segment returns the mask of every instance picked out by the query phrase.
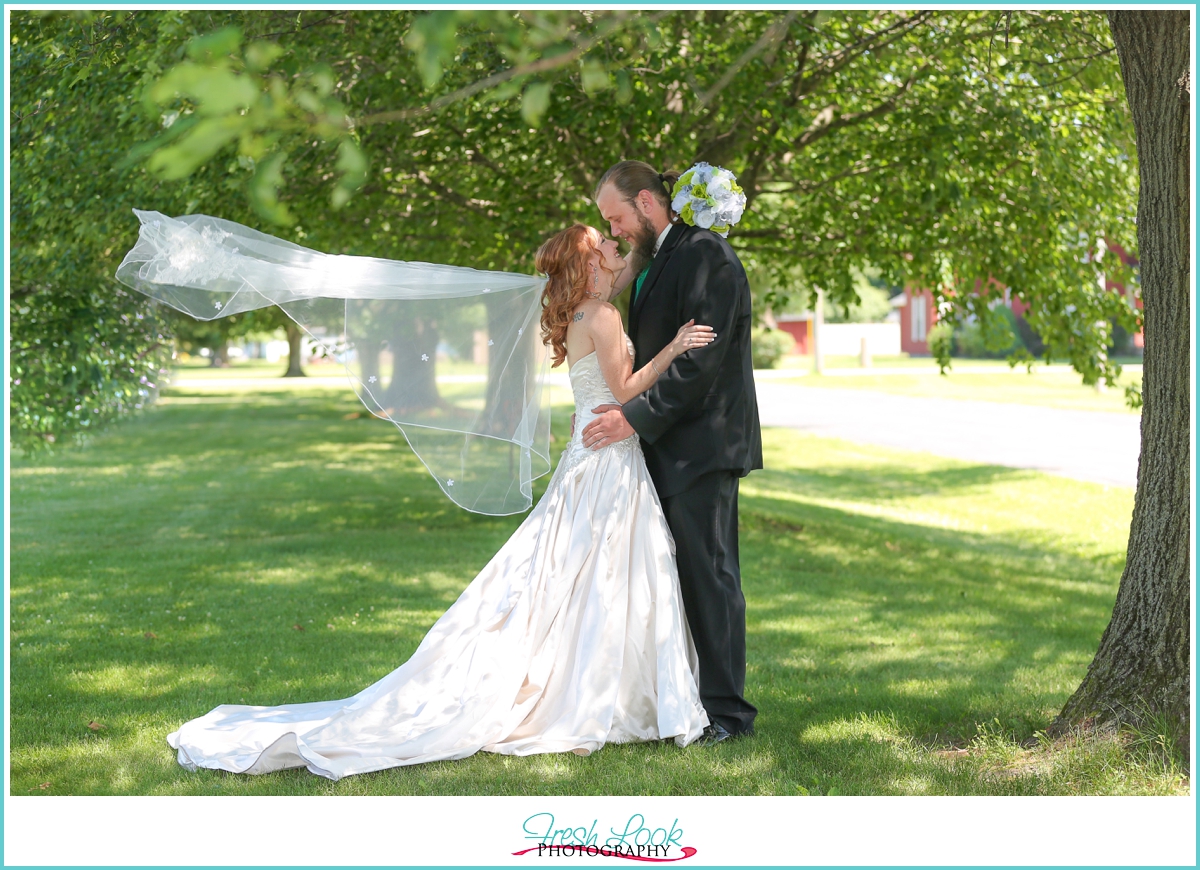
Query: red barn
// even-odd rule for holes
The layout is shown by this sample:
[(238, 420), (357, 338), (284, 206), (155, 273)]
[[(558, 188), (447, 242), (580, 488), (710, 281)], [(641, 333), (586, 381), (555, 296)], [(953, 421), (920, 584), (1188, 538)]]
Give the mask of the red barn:
[[(929, 355), (928, 334), (937, 321), (937, 311), (930, 291), (906, 286), (900, 306), (901, 336), (901, 347), (903, 352), (912, 355)], [(1012, 309), (1013, 313), (1020, 318), (1031, 307), (1021, 299), (1012, 297), (1010, 289), (988, 279), (1003, 291), (1003, 303)], [(1142, 308), (1141, 299), (1133, 296), (1133, 289), (1106, 277), (1105, 289), (1129, 296), (1138, 309)], [(1126, 265), (1136, 266), (1139, 262), (1118, 245), (1110, 244), (1109, 249)], [(1140, 332), (1132, 337), (1134, 347), (1140, 349), (1144, 347), (1144, 334)]]
[(793, 354), (806, 355), (811, 354), (812, 316), (809, 312), (802, 314), (784, 314), (776, 317), (776, 324), (779, 329), (786, 332), (793, 337), (796, 343), (792, 351)]

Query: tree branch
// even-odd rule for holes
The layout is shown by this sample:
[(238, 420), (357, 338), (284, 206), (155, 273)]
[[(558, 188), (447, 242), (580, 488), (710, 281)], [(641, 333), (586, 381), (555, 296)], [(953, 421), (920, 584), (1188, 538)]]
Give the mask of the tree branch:
[(437, 194), (458, 205), (472, 210), (479, 214), (488, 216), (488, 209), (479, 203), (464, 196), (432, 178), (423, 170), (418, 170), (416, 176), (423, 184)]
[(304, 25), (287, 30), (282, 30), (271, 33), (263, 34), (250, 34), (250, 39), (274, 39), (278, 37), (293, 35), (314, 27), (322, 26), (334, 20), (343, 13), (333, 13), (326, 17)]
[(813, 194), (845, 178), (869, 174), (904, 164), (900, 161), (884, 164), (864, 165), (860, 160), (846, 170), (828, 178), (817, 181), (796, 181), (785, 187), (773, 189), (769, 193), (780, 193), (795, 192), (805, 195)]
[[(793, 110), (804, 94), (804, 81), (803, 76), (807, 63), (811, 40), (806, 39), (801, 45), (793, 73), (789, 95), (784, 104), (784, 112), (775, 113), (772, 123), (760, 146), (756, 148), (748, 161), (743, 176), (748, 208), (758, 196), (758, 176), (767, 158), (767, 144), (774, 140), (782, 124), (782, 117)], [(811, 22), (815, 19), (816, 13), (812, 12), (805, 24), (811, 27)], [(782, 83), (782, 78), (767, 91)]]
[(164, 346), (162, 342), (155, 342), (148, 347), (134, 358), (135, 361), (139, 361), (152, 352), (157, 349)]
[[(408, 120), (436, 112), (454, 103), (489, 89), (517, 77), (555, 70), (573, 63), (598, 44), (624, 27), (631, 19), (629, 13), (618, 12), (591, 36), (578, 42), (572, 50), (561, 54), (543, 58), (498, 72), (437, 98), (425, 106), (415, 108), (381, 112), (359, 118), (353, 122), (355, 127)], [(663, 11), (644, 19), (652, 24), (667, 13)]]
[(740, 70), (755, 57), (777, 44), (783, 38), (791, 24), (799, 16), (799, 11), (791, 11), (783, 18), (772, 23), (752, 46), (743, 53), (725, 72), (712, 88), (699, 97), (699, 108), (703, 108), (730, 83)]
[(928, 63), (913, 72), (892, 96), (872, 109), (834, 118), (832, 105), (821, 111), (806, 130), (793, 143), (793, 147), (798, 150), (805, 148), (834, 131), (858, 124), (862, 122), (894, 111), (900, 98), (907, 93), (918, 76), (930, 67)]
[[(870, 33), (856, 42), (816, 59), (811, 65), (821, 70), (821, 78), (826, 77), (866, 51), (877, 51), (888, 46), (901, 37), (912, 27), (925, 21), (933, 13), (927, 10), (899, 20), (882, 30)], [(890, 34), (891, 38), (875, 45), (875, 40)]]

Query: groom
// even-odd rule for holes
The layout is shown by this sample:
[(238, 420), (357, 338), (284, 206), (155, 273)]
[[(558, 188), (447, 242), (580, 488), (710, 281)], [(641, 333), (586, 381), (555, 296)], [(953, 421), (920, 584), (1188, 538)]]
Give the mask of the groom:
[(679, 327), (689, 320), (713, 327), (716, 337), (708, 347), (680, 355), (651, 388), (622, 406), (610, 405), (581, 432), (585, 446), (598, 447), (637, 434), (675, 542), (683, 603), (699, 659), (699, 692), (711, 723), (703, 739), (709, 745), (733, 736), (752, 734), (756, 708), (743, 697), (745, 677), (745, 601), (741, 590), (738, 548), (737, 498), (739, 478), (762, 466), (762, 449), (751, 358), (751, 303), (746, 273), (730, 245), (716, 233), (671, 220), (669, 189), (677, 174), (664, 175), (639, 161), (623, 161), (608, 169), (597, 186), (594, 200), (613, 234), (633, 245), (632, 262), (645, 266), (632, 285), (628, 330), (635, 347), (637, 371), (674, 338)]

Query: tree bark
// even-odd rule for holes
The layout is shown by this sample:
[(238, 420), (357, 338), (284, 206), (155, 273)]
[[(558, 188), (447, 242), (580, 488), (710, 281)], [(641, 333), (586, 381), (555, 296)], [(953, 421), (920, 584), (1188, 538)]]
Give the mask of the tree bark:
[(229, 343), (228, 339), (222, 339), (214, 346), (210, 363), (210, 367), (229, 367), (228, 357)]
[(1140, 175), (1137, 228), (1145, 327), (1145, 342), (1141, 447), (1137, 487), (1126, 561), (1112, 617), (1084, 680), (1061, 712), (1055, 730), (1086, 721), (1138, 723), (1165, 718), (1182, 753), (1188, 753), (1190, 721), (1190, 375), (1189, 105), (1190, 101), (1189, 22), (1187, 11), (1122, 10), (1107, 13), (1135, 126)]
[[(428, 315), (417, 315), (406, 318), (395, 317), (392, 322), (393, 328), (388, 348), (394, 356), (393, 373), (384, 396), (384, 401), (391, 413), (410, 413), (436, 407), (440, 400), (436, 380), (436, 359), (439, 334), (436, 321)], [(428, 357), (423, 363), (416, 362), (421, 356)]]
[(288, 365), (283, 377), (305, 377), (306, 375), (302, 368), (301, 363), (303, 348), (303, 333), (299, 326), (289, 320), (285, 328), (287, 339), (289, 344)]
[(486, 301), (489, 336), (498, 340), (495, 346), (489, 349), (488, 378), (488, 391), (489, 403), (484, 412), (483, 431), (500, 438), (510, 438), (517, 429), (524, 410), (519, 403), (511, 401), (496, 401), (500, 396), (513, 396), (520, 387), (515, 381), (523, 379), (530, 363), (527, 354), (531, 352), (530, 342), (518, 342), (510, 357), (504, 357), (510, 350), (501, 336), (511, 336), (520, 328), (522, 315), (511, 307), (495, 301)]

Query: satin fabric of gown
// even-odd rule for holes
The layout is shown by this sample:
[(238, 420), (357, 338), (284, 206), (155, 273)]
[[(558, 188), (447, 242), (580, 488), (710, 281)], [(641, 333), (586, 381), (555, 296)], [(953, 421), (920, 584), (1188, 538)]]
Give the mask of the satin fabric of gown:
[(614, 402), (593, 352), (569, 370), (577, 413), (575, 432), (543, 496), (519, 528), (431, 629), (409, 661), (350, 699), (274, 706), (222, 705), (167, 736), (182, 766), (255, 774), (300, 767), (330, 779), (411, 764), (467, 757), (479, 751), (516, 755), (571, 751), (586, 755), (606, 744), (671, 738), (682, 747), (696, 739), (709, 722), (698, 696), (696, 655), (683, 611), (672, 540), (636, 436), (598, 450), (584, 448), (579, 435), (598, 405)]

